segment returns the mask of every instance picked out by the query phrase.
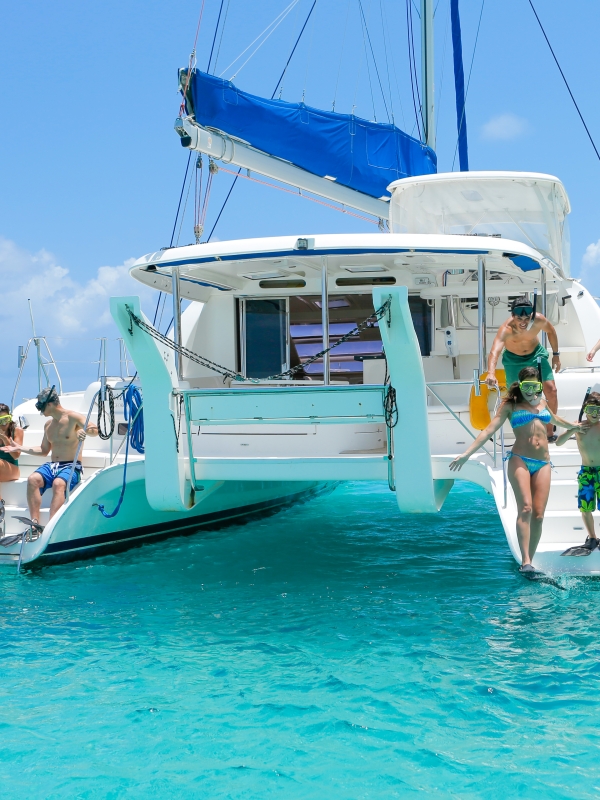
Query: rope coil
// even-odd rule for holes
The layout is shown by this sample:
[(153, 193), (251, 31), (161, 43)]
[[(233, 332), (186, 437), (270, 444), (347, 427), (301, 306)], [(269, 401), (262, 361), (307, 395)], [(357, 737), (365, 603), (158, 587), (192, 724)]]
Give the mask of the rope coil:
[(111, 385), (106, 385), (105, 390), (108, 401), (109, 428), (107, 430), (106, 423), (107, 412), (106, 409), (106, 401), (101, 399), (101, 394), (98, 398), (98, 416), (97, 420), (98, 434), (99, 438), (105, 441), (110, 439), (114, 432), (115, 426), (114, 394)]

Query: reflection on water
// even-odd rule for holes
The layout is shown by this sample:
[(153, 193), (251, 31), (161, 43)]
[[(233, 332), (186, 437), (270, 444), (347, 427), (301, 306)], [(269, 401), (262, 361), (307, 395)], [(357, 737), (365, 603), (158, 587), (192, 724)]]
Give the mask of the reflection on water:
[(86, 797), (168, 798), (213, 797), (357, 798), (405, 797), (417, 792), (444, 797), (597, 797), (600, 773), (597, 745), (598, 694), (599, 580), (562, 578), (560, 588), (524, 580), (509, 553), (492, 501), (480, 490), (455, 487), (440, 516), (400, 517), (387, 487), (355, 484), (261, 522), (169, 541), (88, 562), (48, 568), (18, 577), (10, 569), (0, 572), (3, 612), (0, 618), (0, 720), (4, 744), (0, 773), (3, 795), (11, 798)]

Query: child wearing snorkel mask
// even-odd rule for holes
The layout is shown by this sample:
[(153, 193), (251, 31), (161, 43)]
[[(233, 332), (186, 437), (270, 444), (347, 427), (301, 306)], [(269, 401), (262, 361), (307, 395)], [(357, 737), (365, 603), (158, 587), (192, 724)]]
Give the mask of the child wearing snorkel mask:
[[(581, 513), (587, 536), (585, 543), (580, 546), (568, 549), (563, 555), (580, 556), (587, 556), (598, 547), (599, 542), (595, 532), (593, 513), (596, 509), (600, 491), (600, 394), (596, 392), (587, 394), (582, 410), (588, 424), (587, 428), (576, 431), (576, 441), (582, 460), (582, 466), (578, 474), (578, 507)], [(556, 441), (557, 446), (561, 446), (570, 438), (571, 432), (567, 431), (561, 434)]]
[(550, 424), (566, 428), (570, 437), (572, 430), (583, 431), (589, 423), (571, 423), (553, 413), (542, 396), (544, 386), (536, 367), (524, 367), (518, 374), (518, 380), (510, 385), (494, 419), (478, 436), (462, 455), (456, 457), (449, 465), (450, 471), (458, 471), (479, 448), (486, 443), (508, 419), (514, 431), (515, 441), (512, 449), (507, 456), (509, 481), (514, 492), (518, 511), (516, 529), (522, 557), (521, 572), (528, 573), (535, 572), (532, 561), (541, 537), (544, 514), (549, 496), (551, 477), (551, 466), (546, 428)]
[[(0, 525), (4, 519), (5, 513), (5, 503), (1, 496), (1, 484), (18, 480), (20, 476), (20, 472), (18, 464), (18, 459), (20, 452), (19, 450), (9, 453), (0, 451)], [(23, 429), (17, 426), (12, 417), (10, 412), (10, 408), (5, 404), (0, 403), (0, 445), (6, 445), (10, 444), (10, 440), (14, 441), (17, 445), (22, 445), (24, 433)]]

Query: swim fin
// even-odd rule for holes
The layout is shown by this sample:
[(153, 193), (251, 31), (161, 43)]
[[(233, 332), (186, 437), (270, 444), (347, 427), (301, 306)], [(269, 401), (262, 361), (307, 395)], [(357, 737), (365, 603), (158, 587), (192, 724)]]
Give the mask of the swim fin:
[(584, 544), (582, 545), (571, 547), (564, 551), (561, 555), (563, 556), (582, 557), (586, 557), (591, 555), (592, 551), (598, 547), (598, 539), (588, 536)]
[(13, 516), (14, 519), (16, 519), (32, 529), (32, 531), (41, 533), (44, 529), (44, 527), (38, 523), (26, 517), (22, 516)]
[(7, 547), (17, 543), (17, 542), (21, 541), (23, 534), (16, 534), (18, 535), (7, 536), (3, 537), (0, 541), (0, 546)]

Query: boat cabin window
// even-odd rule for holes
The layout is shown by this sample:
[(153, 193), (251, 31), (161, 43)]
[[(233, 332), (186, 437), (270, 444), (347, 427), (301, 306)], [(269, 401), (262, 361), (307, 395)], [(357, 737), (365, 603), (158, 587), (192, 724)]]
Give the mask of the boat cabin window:
[(265, 378), (288, 369), (288, 323), (287, 300), (274, 298), (244, 299), (241, 307), (243, 339), (242, 344), (242, 371), (247, 377), (258, 378)]
[[(288, 298), (245, 299), (240, 301), (240, 335), (241, 369), (246, 377), (265, 378), (301, 364), (323, 349), (321, 299), (320, 295), (300, 295)], [(351, 384), (363, 384), (364, 360), (384, 360), (379, 324), (373, 321), (368, 327), (332, 351), (330, 358), (330, 376), (333, 381), (345, 381)], [(329, 295), (329, 343), (334, 344), (373, 313), (372, 294)], [(422, 356), (429, 356), (431, 352), (433, 309), (426, 300), (416, 295), (409, 295), (409, 305)], [(323, 380), (323, 360), (319, 359), (294, 374), (293, 380)]]

